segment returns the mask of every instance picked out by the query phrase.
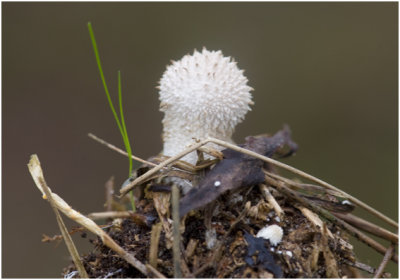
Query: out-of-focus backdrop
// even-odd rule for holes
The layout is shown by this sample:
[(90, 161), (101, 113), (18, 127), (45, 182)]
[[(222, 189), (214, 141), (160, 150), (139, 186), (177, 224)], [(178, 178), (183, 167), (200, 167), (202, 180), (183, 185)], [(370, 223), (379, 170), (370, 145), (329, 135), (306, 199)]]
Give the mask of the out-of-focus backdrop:
[[(92, 21), (110, 90), (116, 97), (117, 69), (122, 71), (123, 95), (128, 129), (135, 155), (146, 158), (161, 151), (161, 114), (158, 110), (157, 84), (167, 64), (204, 46), (212, 50), (222, 50), (225, 55), (234, 57), (252, 85), (255, 104), (243, 123), (238, 126), (234, 139), (239, 143), (248, 135), (277, 131), (285, 122), (292, 128), (293, 137), (300, 147), (296, 156), (285, 162), (340, 187), (394, 219), (398, 219), (398, 118), (398, 55), (397, 3), (103, 3), (3, 3), (2, 56), (3, 146), (2, 165), (2, 277), (58, 277), (70, 260), (64, 243), (41, 244), (42, 232), (51, 236), (59, 232), (53, 212), (34, 185), (26, 165), (31, 154), (38, 153), (49, 186), (76, 209), (84, 213), (104, 210), (104, 182), (114, 175), (119, 186), (128, 176), (128, 159), (87, 138), (89, 131), (122, 148), (122, 141), (107, 102), (98, 73), (87, 29), (87, 22)], [(356, 243), (356, 251), (361, 261), (374, 266), (379, 264), (382, 257), (362, 244)], [(88, 252), (92, 246), (78, 235), (74, 237), (81, 253)], [(397, 277), (397, 267), (390, 263), (388, 269)], [(359, 211), (366, 218), (377, 221)]]

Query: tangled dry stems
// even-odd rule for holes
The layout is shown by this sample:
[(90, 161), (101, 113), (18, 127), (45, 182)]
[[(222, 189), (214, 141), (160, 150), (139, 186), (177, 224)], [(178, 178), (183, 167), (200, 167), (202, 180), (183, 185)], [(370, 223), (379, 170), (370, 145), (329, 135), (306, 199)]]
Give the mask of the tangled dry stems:
[[(154, 167), (144, 174), (136, 179), (129, 185), (121, 189), (121, 197), (130, 191), (134, 186), (139, 184), (158, 172), (177, 162), (180, 158), (210, 142), (255, 157), (278, 167), (285, 169), (314, 182), (320, 185), (320, 186), (310, 185), (304, 184), (299, 186), (299, 183), (278, 176), (274, 174), (266, 174), (266, 182), (278, 188), (321, 215), (338, 224), (345, 228), (350, 233), (358, 237), (363, 241), (385, 255), (383, 260), (378, 270), (374, 270), (376, 278), (381, 276), (386, 265), (390, 258), (397, 263), (397, 254), (394, 253), (393, 244), (389, 248), (385, 248), (378, 243), (365, 237), (365, 235), (339, 218), (326, 211), (301, 198), (297, 197), (289, 187), (321, 189), (321, 186), (328, 192), (332, 192), (341, 196), (347, 199), (381, 219), (387, 223), (398, 228), (398, 224), (375, 209), (360, 201), (352, 196), (329, 184), (315, 177), (297, 169), (272, 159), (223, 141), (217, 139), (209, 138), (195, 144), (176, 156), (169, 158), (157, 165), (139, 158), (132, 156), (135, 160), (148, 164)], [(163, 278), (165, 276), (158, 271), (154, 266), (154, 261), (146, 265), (141, 262), (114, 242), (107, 234), (90, 219), (86, 217), (74, 210), (63, 200), (49, 189), (45, 183), (39, 161), (36, 155), (33, 155), (29, 164), (29, 168), (36, 184), (39, 189), (49, 201), (53, 205), (60, 210), (70, 218), (83, 226), (100, 237), (104, 244), (116, 252), (129, 263), (136, 268), (146, 276)], [(397, 244), (398, 240), (398, 236), (390, 231), (373, 229), (375, 227), (357, 217), (357, 222), (370, 229), (372, 228), (372, 233), (389, 240)], [(182, 276), (181, 265), (179, 254), (179, 230), (175, 230), (173, 234), (176, 243), (174, 242), (174, 265), (175, 276)], [(267, 201), (272, 205), (276, 212), (280, 217), (284, 217), (284, 212), (274, 198), (269, 192), (265, 185), (261, 185), (260, 188)], [(89, 216), (94, 219), (108, 217), (125, 217), (133, 214), (129, 212), (116, 213), (112, 212), (106, 213), (94, 213)], [(302, 212), (312, 222), (321, 226), (321, 222), (315, 213), (311, 214), (307, 212), (308, 208), (303, 208)], [(122, 154), (128, 155), (118, 148), (95, 136), (90, 134), (91, 138)], [(179, 216), (176, 215), (177, 201), (175, 197), (172, 207), (174, 215), (174, 229), (179, 228)], [(195, 276), (208, 267), (206, 265), (197, 271)], [(85, 277), (85, 272), (80, 272), (81, 276)], [(354, 262), (352, 266), (358, 266)]]

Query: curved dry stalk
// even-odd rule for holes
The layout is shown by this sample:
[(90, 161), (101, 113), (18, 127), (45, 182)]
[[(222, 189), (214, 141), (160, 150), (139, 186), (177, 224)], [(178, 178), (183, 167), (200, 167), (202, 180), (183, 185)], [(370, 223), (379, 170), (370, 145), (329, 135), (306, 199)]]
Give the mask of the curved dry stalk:
[(41, 190), (43, 194), (43, 198), (47, 199), (51, 206), (56, 216), (57, 222), (69, 252), (81, 278), (88, 278), (88, 275), (80, 259), (79, 254), (75, 245), (65, 225), (61, 216), (58, 211), (56, 203), (54, 200), (50, 189), (45, 181), (38, 157), (36, 155), (32, 155), (30, 160), (28, 164), (28, 168), (32, 176), (37, 187)]
[(28, 166), (29, 166), (32, 176), (38, 188), (42, 193), (44, 198), (50, 197), (54, 202), (55, 207), (62, 212), (67, 216), (101, 238), (103, 244), (111, 249), (117, 253), (117, 254), (142, 273), (147, 276), (148, 275), (148, 271), (145, 265), (128, 252), (121, 247), (106, 233), (94, 222), (90, 219), (86, 217), (70, 207), (63, 199), (56, 194), (52, 192), (48, 187), (49, 195), (46, 195), (46, 192), (43, 186), (45, 183), (43, 173), (37, 155), (32, 155)]

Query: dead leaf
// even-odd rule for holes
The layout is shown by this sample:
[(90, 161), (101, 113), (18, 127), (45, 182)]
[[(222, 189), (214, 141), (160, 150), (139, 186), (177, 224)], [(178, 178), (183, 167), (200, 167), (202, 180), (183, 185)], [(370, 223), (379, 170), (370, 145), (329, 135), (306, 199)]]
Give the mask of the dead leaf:
[[(264, 162), (251, 156), (229, 149), (223, 150), (224, 159), (208, 172), (205, 178), (201, 180), (198, 187), (194, 188), (183, 197), (180, 202), (180, 215), (181, 217), (190, 211), (204, 206), (218, 198), (222, 194), (229, 190), (235, 190), (242, 187), (246, 187), (259, 184), (265, 181), (265, 176), (262, 170)], [(246, 137), (246, 143), (239, 146), (265, 156), (271, 157), (276, 153), (282, 156), (292, 155), (297, 149), (297, 145), (291, 140), (289, 127), (286, 126), (272, 137), (262, 136), (252, 136)], [(282, 150), (286, 145), (290, 149), (283, 155)]]

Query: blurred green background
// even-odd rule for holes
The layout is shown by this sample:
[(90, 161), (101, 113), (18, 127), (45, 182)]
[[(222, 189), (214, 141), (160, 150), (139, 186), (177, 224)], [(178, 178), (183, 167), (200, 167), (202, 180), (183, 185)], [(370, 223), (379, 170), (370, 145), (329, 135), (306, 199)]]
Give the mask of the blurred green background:
[[(121, 69), (127, 126), (135, 155), (145, 158), (161, 151), (161, 114), (158, 109), (157, 83), (168, 63), (205, 46), (211, 50), (221, 49), (225, 55), (234, 57), (252, 85), (255, 104), (243, 123), (238, 126), (234, 139), (240, 143), (248, 135), (277, 131), (285, 122), (291, 126), (294, 140), (301, 146), (297, 154), (285, 162), (334, 184), (397, 220), (398, 214), (398, 9), (396, 2), (367, 3), (78, 3), (2, 3), (3, 40), (2, 59), (3, 102), (2, 271), (2, 277), (59, 277), (63, 267), (69, 264), (69, 256), (64, 244), (41, 244), (41, 234), (55, 235), (59, 232), (52, 210), (34, 185), (26, 165), (31, 154), (38, 153), (49, 186), (76, 209), (84, 213), (103, 210), (105, 181), (114, 174), (117, 186), (126, 179), (128, 171), (127, 159), (88, 138), (87, 133), (91, 132), (120, 147), (124, 147), (106, 100), (99, 77), (86, 25), (88, 21), (92, 22), (111, 92), (116, 94), (117, 71)], [(382, 257), (363, 244), (356, 244), (357, 254), (362, 262), (376, 267)], [(79, 252), (87, 252), (91, 247), (88, 241), (76, 235)], [(397, 277), (397, 265), (390, 264), (388, 269)]]

